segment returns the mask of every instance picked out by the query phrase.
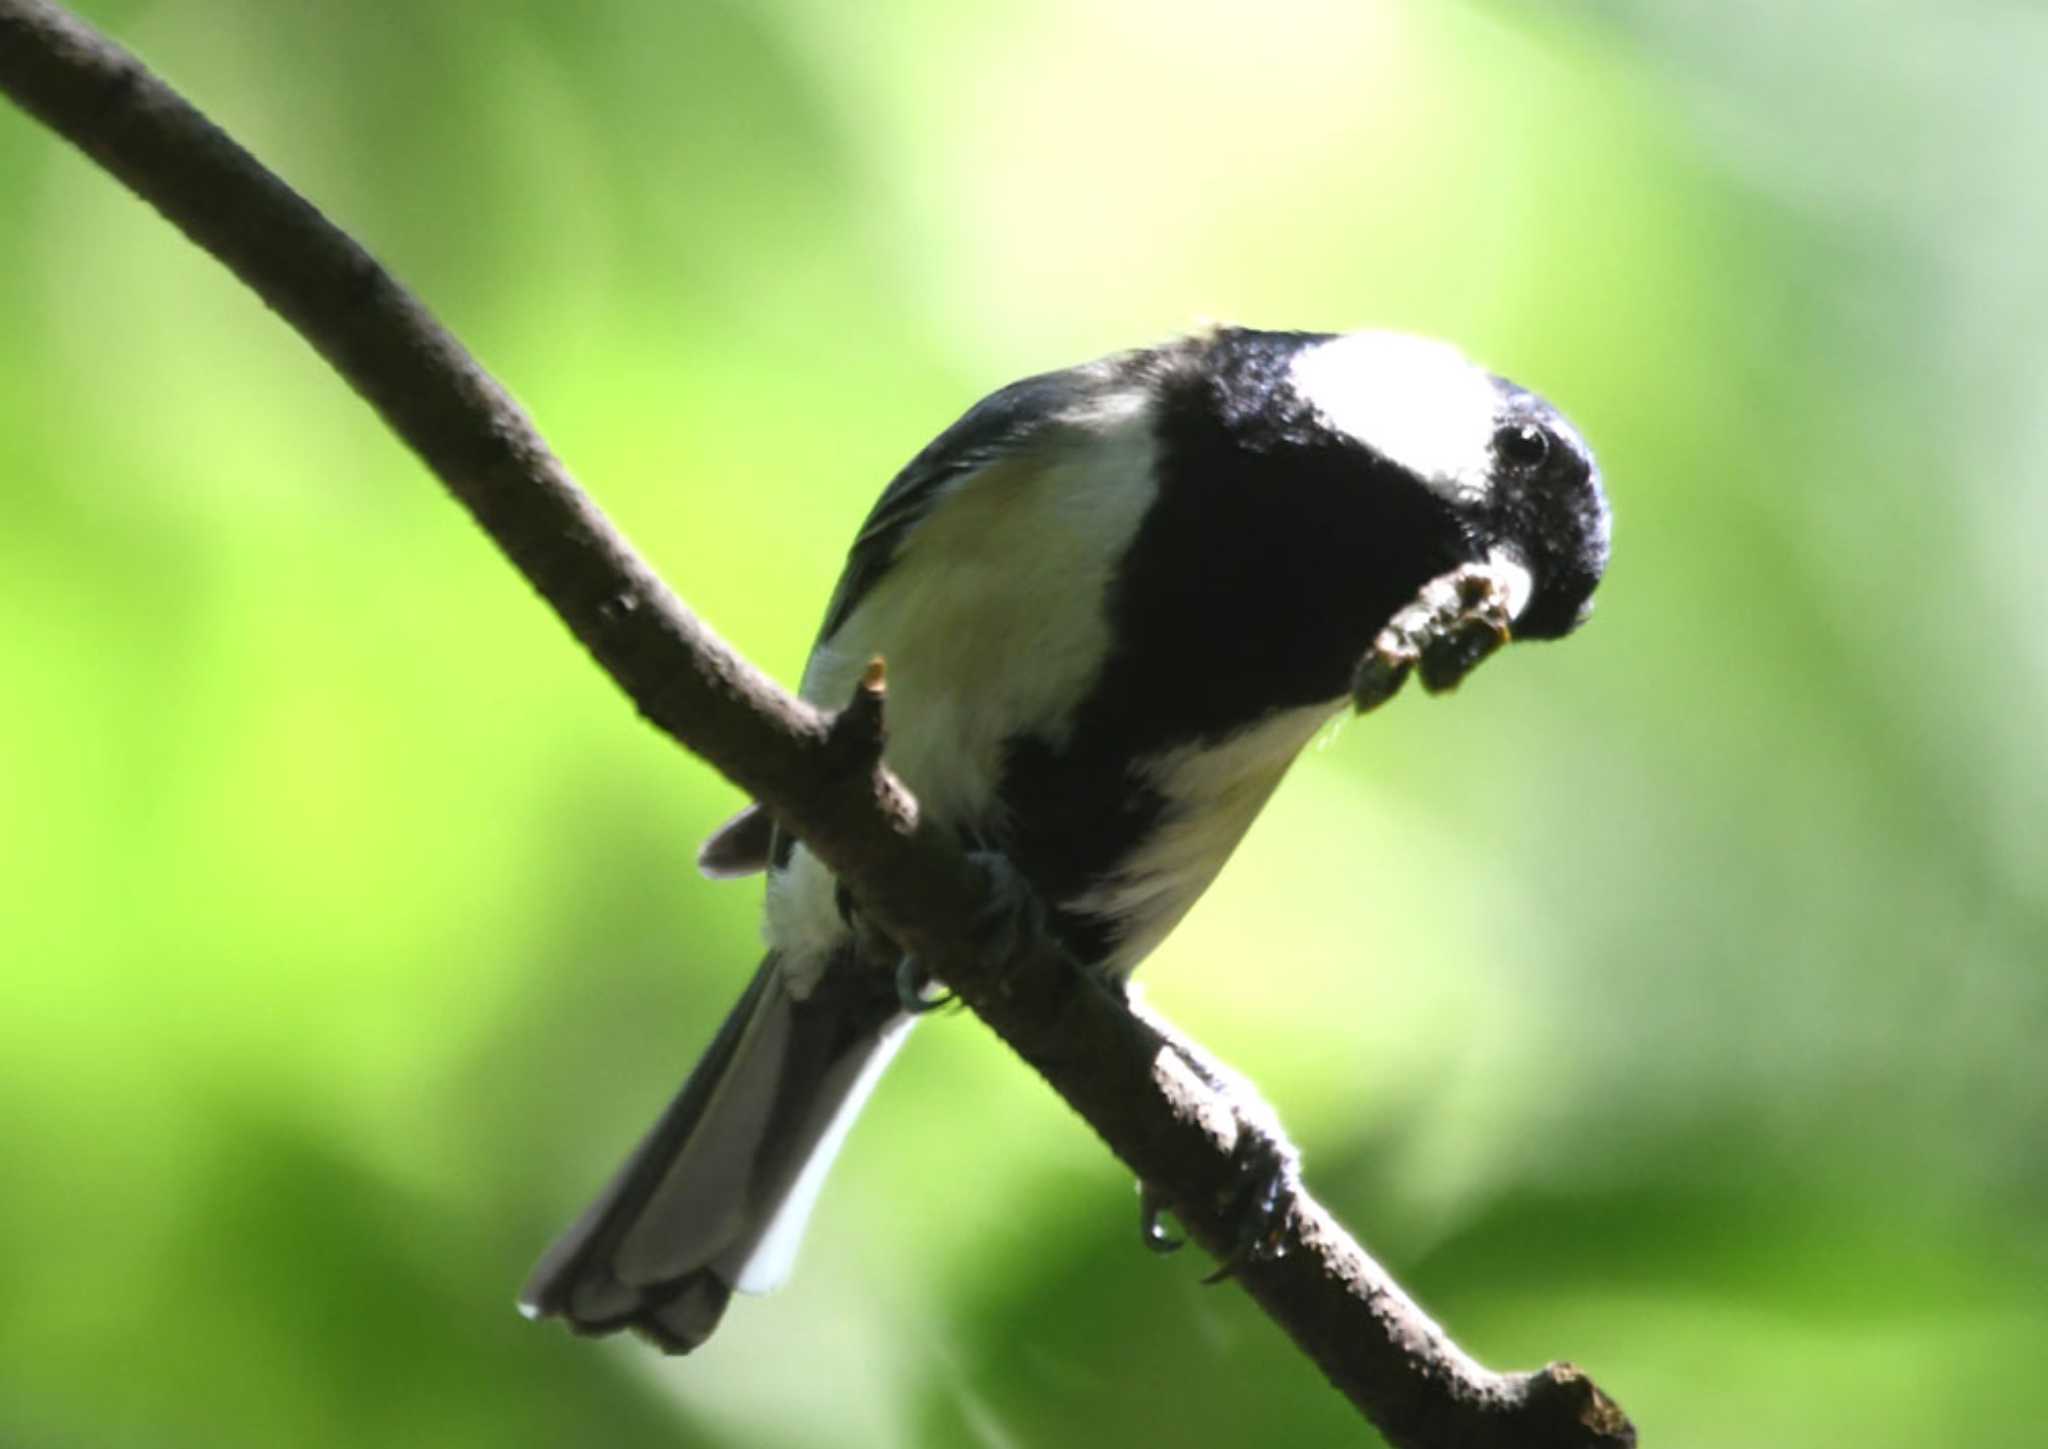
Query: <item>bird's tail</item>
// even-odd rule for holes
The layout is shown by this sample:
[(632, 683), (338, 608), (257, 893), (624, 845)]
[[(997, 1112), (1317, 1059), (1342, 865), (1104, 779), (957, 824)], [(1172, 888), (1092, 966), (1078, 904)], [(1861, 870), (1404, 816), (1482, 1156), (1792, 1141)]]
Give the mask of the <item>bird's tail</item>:
[(766, 1292), (785, 1280), (825, 1176), (851, 1124), (911, 1023), (885, 973), (867, 969), (827, 969), (801, 1000), (793, 993), (782, 957), (771, 951), (684, 1086), (599, 1198), (546, 1252), (521, 1292), (520, 1307), (529, 1318), (561, 1316), (579, 1333), (601, 1334), (632, 1327), (670, 1353), (688, 1353), (712, 1334), (733, 1291)]

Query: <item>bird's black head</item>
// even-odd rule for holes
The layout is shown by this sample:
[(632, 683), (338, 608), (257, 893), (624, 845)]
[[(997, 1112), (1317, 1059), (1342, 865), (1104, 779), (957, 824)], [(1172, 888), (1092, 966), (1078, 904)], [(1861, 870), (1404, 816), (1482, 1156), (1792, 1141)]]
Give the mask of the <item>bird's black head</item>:
[(1522, 587), (1511, 589), (1512, 631), (1516, 638), (1555, 639), (1569, 633), (1586, 618), (1609, 555), (1610, 517), (1597, 466), (1579, 433), (1543, 398), (1475, 366), (1448, 344), (1392, 333), (1362, 332), (1333, 337), (1302, 337), (1291, 364), (1291, 386), (1321, 427), (1395, 465), (1439, 502), (1456, 521), (1469, 561), (1487, 563)]
[(1501, 399), (1491, 435), (1492, 464), (1487, 495), (1470, 511), (1482, 536), (1530, 572), (1531, 594), (1515, 618), (1514, 633), (1518, 638), (1555, 639), (1570, 633), (1591, 613), (1593, 593), (1605, 570), (1610, 550), (1611, 518), (1597, 466), (1579, 433), (1544, 399), (1500, 378), (1492, 379)]

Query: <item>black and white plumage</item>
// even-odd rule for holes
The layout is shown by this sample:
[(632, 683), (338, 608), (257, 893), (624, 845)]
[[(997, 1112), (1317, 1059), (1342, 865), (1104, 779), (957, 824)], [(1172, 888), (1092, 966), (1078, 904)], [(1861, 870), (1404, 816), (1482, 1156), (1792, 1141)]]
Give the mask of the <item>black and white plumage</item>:
[[(1596, 468), (1580, 437), (1544, 400), (1474, 366), (1448, 345), (1389, 333), (1333, 335), (1219, 329), (1012, 384), (979, 403), (913, 460), (881, 496), (855, 543), (802, 679), (805, 699), (839, 707), (873, 656), (887, 659), (891, 729), (886, 759), (932, 817), (1007, 857), (1046, 904), (1050, 927), (1084, 963), (1124, 976), (1158, 945), (1214, 878), (1300, 749), (1346, 704), (1354, 672), (1379, 631), (1435, 577), (1480, 562), (1504, 579), (1516, 638), (1559, 638), (1582, 621), (1607, 559), (1609, 522)], [(747, 814), (706, 845), (706, 868), (723, 875), (767, 868), (766, 960), (683, 1090), (601, 1198), (542, 1258), (521, 1307), (591, 1333), (633, 1327), (670, 1351), (690, 1351), (712, 1332), (731, 1294), (779, 1284), (845, 1131), (912, 1022), (884, 973), (852, 961), (856, 943), (828, 871), (803, 847)]]

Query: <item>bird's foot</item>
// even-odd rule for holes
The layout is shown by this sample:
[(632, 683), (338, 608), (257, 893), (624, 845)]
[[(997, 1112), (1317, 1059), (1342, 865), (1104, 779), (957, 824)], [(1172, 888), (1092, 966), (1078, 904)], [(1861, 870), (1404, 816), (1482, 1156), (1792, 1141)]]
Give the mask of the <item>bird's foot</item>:
[[(994, 850), (970, 849), (967, 856), (970, 865), (986, 879), (987, 899), (973, 926), (978, 953), (1001, 969), (1025, 956), (1048, 932), (1048, 914), (1037, 892), (1004, 854)], [(914, 955), (904, 954), (898, 960), (895, 977), (898, 1000), (905, 1013), (922, 1014), (959, 1001), (957, 996), (938, 982)], [(843, 916), (855, 910), (843, 891), (839, 902)]]
[(1276, 1261), (1287, 1253), (1285, 1233), (1299, 1187), (1299, 1160), (1293, 1150), (1283, 1141), (1240, 1118), (1238, 1140), (1232, 1155), (1235, 1183), (1219, 1206), (1232, 1231), (1233, 1249), (1203, 1282), (1211, 1285), (1227, 1280), (1248, 1265)]
[(977, 944), (983, 957), (1005, 968), (1031, 952), (1049, 934), (1049, 913), (1039, 893), (1004, 853), (987, 848), (968, 851), (969, 864), (984, 877), (988, 887), (986, 904), (975, 924)]
[(1140, 1205), (1140, 1238), (1143, 1245), (1150, 1250), (1161, 1255), (1176, 1252), (1185, 1245), (1185, 1238), (1174, 1234), (1163, 1226), (1161, 1220), (1172, 1209), (1165, 1198), (1151, 1183), (1142, 1181), (1139, 1183)]
[(895, 975), (895, 985), (900, 1008), (909, 1015), (922, 1015), (954, 1003), (958, 1000), (952, 993), (937, 985), (913, 955), (906, 953), (899, 958)]

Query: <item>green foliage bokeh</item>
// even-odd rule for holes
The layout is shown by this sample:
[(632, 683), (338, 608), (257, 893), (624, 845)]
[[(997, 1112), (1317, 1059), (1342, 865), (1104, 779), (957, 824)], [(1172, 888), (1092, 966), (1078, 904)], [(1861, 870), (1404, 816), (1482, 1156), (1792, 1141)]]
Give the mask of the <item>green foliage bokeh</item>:
[[(2024, 7), (1827, 1), (1810, 7), (1038, 0), (1028, 4), (462, 0), (108, 2), (84, 7), (390, 263), (522, 398), (575, 471), (693, 605), (756, 660), (792, 679), (847, 541), (881, 483), (931, 434), (995, 384), (1218, 317), (1280, 327), (1395, 326), (1444, 336), (1558, 401), (1596, 444), (1618, 511), (1616, 561), (1593, 625), (1565, 645), (1510, 651), (1448, 700), (1406, 699), (1309, 753), (1216, 889), (1141, 976), (1153, 1000), (1263, 1085), (1308, 1151), (1310, 1180), (1480, 1357), (1508, 1366), (1571, 1356), (1622, 1397), (1654, 1446), (2032, 1444), (2048, 1407), (2035, 1361), (2048, 1338), (2048, 803), (2040, 747), (2048, 678), (2031, 579), (2047, 524), (2044, 25)], [(643, 726), (442, 493), (296, 338), (142, 206), (17, 113), (0, 121), (0, 1073), (0, 1443), (43, 1446), (1320, 1444), (1356, 1441), (1348, 1410), (1237, 1295), (1137, 1250), (1130, 1183), (1088, 1134), (968, 1018), (922, 1028), (854, 1139), (790, 1288), (737, 1306), (712, 1346), (685, 1362), (521, 1323), (510, 1300), (526, 1269), (671, 1091), (753, 963), (756, 889), (699, 881), (690, 856), (736, 795)]]

